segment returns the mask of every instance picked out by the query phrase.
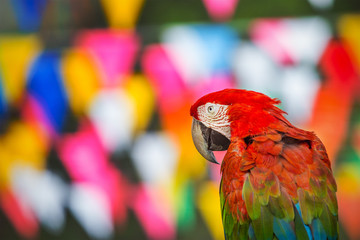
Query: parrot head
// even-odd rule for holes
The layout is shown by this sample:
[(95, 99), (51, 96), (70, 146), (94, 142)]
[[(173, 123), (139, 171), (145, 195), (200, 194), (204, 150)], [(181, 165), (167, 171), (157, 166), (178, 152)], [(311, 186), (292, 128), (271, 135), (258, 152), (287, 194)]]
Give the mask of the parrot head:
[(272, 123), (276, 121), (276, 116), (282, 117), (283, 111), (273, 105), (281, 103), (278, 99), (273, 99), (261, 93), (246, 90), (236, 89), (225, 89), (220, 91), (208, 94), (202, 97), (191, 106), (190, 114), (193, 118), (192, 127), (192, 136), (195, 147), (202, 156), (209, 161), (214, 163), (218, 163), (212, 151), (222, 151), (227, 150), (231, 142), (231, 138), (235, 136), (243, 138), (261, 133)]

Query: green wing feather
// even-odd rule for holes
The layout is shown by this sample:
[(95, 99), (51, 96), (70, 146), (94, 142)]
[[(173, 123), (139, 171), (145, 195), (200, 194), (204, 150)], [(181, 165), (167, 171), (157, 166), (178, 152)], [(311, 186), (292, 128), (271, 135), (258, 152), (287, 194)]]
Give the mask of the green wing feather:
[(252, 219), (252, 224), (256, 238), (257, 239), (269, 240), (273, 239), (273, 234), (274, 236), (273, 229), (273, 217), (269, 210), (268, 210), (267, 206), (261, 206), (261, 215), (256, 219)]
[[(236, 174), (229, 175), (226, 169), (234, 170), (225, 166), (226, 162), (244, 160), (248, 165), (253, 167), (243, 172), (242, 184), (238, 189), (230, 188), (222, 188), (225, 182), (221, 182), (220, 196), (225, 239), (255, 239), (259, 240), (284, 239), (338, 239), (338, 224), (336, 192), (336, 184), (331, 172), (329, 161), (322, 145), (316, 137), (310, 142), (303, 136), (291, 139), (287, 136), (279, 137), (275, 135), (268, 137), (264, 135), (253, 139), (247, 147), (246, 151), (236, 156), (233, 151), (229, 158), (224, 158), (222, 169), (223, 178), (226, 177), (228, 183), (229, 178), (238, 179)], [(242, 202), (245, 209), (239, 209), (235, 212), (237, 201)], [(237, 189), (242, 191), (241, 199), (233, 194)], [(235, 148), (233, 143), (229, 146), (230, 150)]]
[(229, 212), (228, 208), (226, 208), (226, 198), (225, 198), (223, 193), (221, 190), (222, 182), (220, 185), (220, 201), (222, 213), (222, 220), (224, 229), (225, 239), (228, 240), (247, 240), (249, 235), (248, 233), (250, 221), (242, 221), (241, 222)]

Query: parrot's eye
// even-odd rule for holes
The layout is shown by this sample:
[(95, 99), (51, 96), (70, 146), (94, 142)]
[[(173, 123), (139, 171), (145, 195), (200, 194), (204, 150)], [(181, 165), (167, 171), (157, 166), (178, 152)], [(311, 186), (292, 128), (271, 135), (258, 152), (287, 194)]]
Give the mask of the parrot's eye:
[(201, 106), (200, 111), (202, 114), (208, 118), (213, 119), (215, 119), (222, 114), (225, 114), (224, 109), (226, 109), (225, 105), (221, 105), (214, 103), (206, 103), (206, 104)]
[(214, 111), (214, 106), (210, 105), (210, 107), (209, 105), (207, 109), (208, 113), (213, 113)]

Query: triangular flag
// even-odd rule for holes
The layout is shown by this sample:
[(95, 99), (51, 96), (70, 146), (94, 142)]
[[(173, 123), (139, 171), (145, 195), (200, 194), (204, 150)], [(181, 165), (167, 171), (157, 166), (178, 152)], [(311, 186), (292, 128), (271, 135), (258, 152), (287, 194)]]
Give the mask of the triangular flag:
[(219, 192), (218, 188), (218, 184), (209, 181), (204, 183), (198, 196), (197, 203), (201, 213), (214, 239), (219, 239), (217, 240), (223, 239), (223, 230), (221, 217), (220, 204)]
[(58, 148), (60, 158), (72, 179), (77, 183), (83, 183), (100, 190), (104, 196), (106, 204), (108, 204), (110, 208), (112, 218), (121, 222), (126, 218), (126, 214), (125, 203), (126, 199), (125, 182), (121, 174), (109, 161), (107, 153), (102, 144), (98, 135), (91, 125), (92, 124), (84, 123), (78, 132), (64, 136), (59, 143)]
[(73, 111), (77, 114), (86, 114), (88, 111), (92, 102), (100, 87), (100, 80), (99, 73), (89, 51), (84, 50), (75, 48), (65, 52), (62, 62), (63, 72), (65, 88), (69, 97), (69, 102)]
[(5, 97), (7, 101), (10, 105), (19, 103), (20, 99), (23, 95), (25, 88), (26, 80), (26, 76), (30, 67), (30, 64), (33, 60), (40, 50), (41, 46), (39, 39), (35, 35), (19, 36), (13, 35), (15, 36), (0, 36), (0, 66), (3, 84), (3, 89)]
[(26, 166), (27, 167), (39, 170), (43, 170), (45, 166), (45, 157), (47, 149), (41, 137), (32, 126), (23, 122), (17, 121), (19, 122), (14, 122), (8, 127), (7, 132), (1, 139), (0, 152), (0, 159), (2, 159), (0, 162), (0, 188), (2, 189), (8, 186), (12, 185), (13, 177), (13, 172), (15, 168)]
[(13, 5), (17, 18), (20, 29), (26, 31), (35, 31), (39, 28), (42, 17), (45, 7), (47, 3), (47, 0), (12, 0), (11, 2)]
[(237, 6), (238, 0), (203, 0), (205, 6), (209, 14), (214, 20), (219, 21), (225, 21), (229, 19), (234, 13)]
[(154, 90), (150, 84), (150, 83), (146, 77), (142, 75), (134, 75), (129, 77), (129, 78), (126, 82), (124, 89), (133, 103), (135, 112), (134, 114), (135, 124), (135, 131), (140, 132), (146, 130), (146, 129), (152, 118), (155, 106), (155, 95)]
[(188, 85), (190, 89), (197, 84), (201, 84), (216, 75), (231, 75), (231, 61), (235, 47), (239, 44), (239, 39), (234, 29), (225, 25), (220, 24), (212, 25), (197, 24), (195, 25), (181, 25), (168, 28), (164, 33), (162, 37), (164, 44), (164, 48), (171, 61), (184, 82)]
[(165, 46), (161, 45), (150, 45), (145, 51), (142, 58), (142, 65), (147, 77), (148, 77), (156, 93), (157, 99), (161, 109), (174, 109), (178, 106), (183, 104), (185, 96), (186, 88), (184, 81), (181, 76), (176, 67), (166, 52)]
[(107, 16), (110, 27), (115, 28), (134, 28), (139, 12), (144, 0), (102, 0), (103, 7), (105, 12)]
[(121, 151), (126, 149), (131, 145), (135, 121), (134, 116), (134, 108), (133, 103), (127, 93), (119, 89), (114, 88), (112, 89), (105, 89), (98, 94), (94, 100), (90, 108), (89, 116), (100, 138), (102, 143), (107, 150), (111, 152), (116, 151)]
[(98, 67), (105, 86), (110, 87), (116, 86), (120, 84), (124, 81), (125, 77), (131, 74), (137, 51), (139, 47), (139, 41), (134, 32), (130, 31), (100, 30), (94, 30), (90, 31), (86, 31), (80, 34), (76, 40), (76, 45), (90, 51), (94, 58), (94, 60)]
[(151, 195), (148, 189), (144, 186), (139, 186), (139, 187), (135, 194), (131, 203), (135, 213), (147, 234), (149, 239), (175, 239), (175, 226), (173, 221), (168, 219), (165, 217), (164, 208), (158, 207), (159, 203), (166, 205), (166, 201), (161, 194), (155, 194)]
[(39, 225), (34, 214), (31, 210), (28, 205), (26, 205), (21, 201), (17, 198), (11, 190), (6, 190), (1, 192), (0, 197), (0, 206), (11, 222), (16, 230), (24, 237), (31, 239), (35, 238), (37, 232), (39, 228)]
[(341, 17), (338, 24), (339, 28), (340, 35), (342, 39), (351, 49), (351, 53), (356, 61), (357, 67), (360, 72), (360, 43), (359, 45), (360, 39), (360, 16), (359, 14), (355, 15), (356, 14), (352, 15), (348, 14), (350, 15), (345, 15)]
[(44, 52), (38, 57), (33, 65), (29, 75), (27, 86), (28, 92), (32, 96), (37, 100), (44, 110), (55, 131), (60, 132), (64, 122), (68, 107), (67, 98), (65, 94), (62, 78), (60, 70), (60, 53), (56, 52)]

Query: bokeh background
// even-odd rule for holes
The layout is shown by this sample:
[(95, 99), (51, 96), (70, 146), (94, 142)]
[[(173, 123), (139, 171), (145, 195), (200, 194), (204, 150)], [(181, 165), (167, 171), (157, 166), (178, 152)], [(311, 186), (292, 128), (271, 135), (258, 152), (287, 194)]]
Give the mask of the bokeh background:
[[(326, 145), (338, 184), (339, 216), (342, 239), (360, 239), (360, 15), (360, 1), (354, 0), (135, 0), (0, 0), (0, 239), (78, 239), (223, 239), (218, 193), (219, 167), (208, 163), (197, 153), (191, 141), (189, 107), (199, 97), (209, 92), (226, 88), (243, 88), (259, 91), (282, 100), (281, 108), (288, 112), (288, 118), (297, 126), (316, 132)], [(217, 153), (219, 161), (224, 153)]]

